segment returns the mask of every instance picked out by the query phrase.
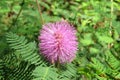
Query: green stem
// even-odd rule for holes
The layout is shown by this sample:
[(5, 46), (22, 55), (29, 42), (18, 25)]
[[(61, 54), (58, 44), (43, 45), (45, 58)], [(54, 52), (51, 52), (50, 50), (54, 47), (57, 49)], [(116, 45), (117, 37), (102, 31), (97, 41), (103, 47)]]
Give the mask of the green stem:
[(44, 23), (42, 16), (42, 13), (40, 9), (40, 7), (38, 1), (39, 0), (36, 0), (37, 5), (40, 16), (41, 22), (43, 25)]
[(111, 16), (110, 27), (110, 32), (111, 36), (113, 35), (112, 32), (113, 34), (112, 29), (112, 23), (113, 11), (113, 0), (111, 0)]
[(18, 19), (18, 18), (20, 15), (22, 11), (23, 7), (25, 1), (23, 0), (21, 4), (21, 7), (18, 14), (17, 15), (16, 19), (14, 21), (13, 25), (15, 25)]
[[(109, 33), (110, 31), (110, 36), (113, 37), (114, 31), (112, 25), (112, 21), (113, 17), (112, 19), (113, 15), (113, 0), (111, 0), (111, 16), (110, 25), (110, 29)], [(110, 49), (112, 47), (113, 43), (109, 43), (111, 44), (108, 44), (108, 48)]]

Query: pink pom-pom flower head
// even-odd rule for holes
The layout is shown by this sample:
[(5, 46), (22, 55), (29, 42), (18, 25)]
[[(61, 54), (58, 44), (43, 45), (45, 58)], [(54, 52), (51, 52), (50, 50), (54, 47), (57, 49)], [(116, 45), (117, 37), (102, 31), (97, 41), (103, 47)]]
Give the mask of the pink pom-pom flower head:
[(49, 23), (42, 26), (42, 30), (40, 32), (40, 36), (38, 38), (40, 42), (39, 44), (40, 52), (43, 56), (47, 58), (47, 60), (51, 62), (51, 63), (55, 63), (59, 61), (59, 63), (63, 64), (64, 63), (70, 62), (75, 58), (75, 54), (77, 50), (77, 46), (78, 44), (76, 35), (76, 31), (75, 28), (66, 21), (59, 21), (61, 22)]

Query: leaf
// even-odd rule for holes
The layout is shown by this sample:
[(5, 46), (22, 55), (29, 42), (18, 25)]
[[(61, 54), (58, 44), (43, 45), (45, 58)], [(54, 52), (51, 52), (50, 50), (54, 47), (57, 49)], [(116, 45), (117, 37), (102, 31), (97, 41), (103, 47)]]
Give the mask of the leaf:
[(58, 76), (57, 69), (49, 67), (43, 66), (39, 66), (34, 70), (33, 75), (36, 76), (35, 79), (32, 80), (59, 80), (57, 78)]
[(99, 49), (91, 47), (90, 49), (90, 53), (96, 53), (100, 52)]
[(114, 76), (116, 80), (119, 80), (120, 78), (120, 73), (118, 72), (113, 72), (112, 76)]
[(82, 39), (79, 41), (85, 46), (87, 46), (94, 43), (93, 42), (92, 40)]
[(107, 62), (110, 66), (111, 68), (116, 70), (120, 70), (120, 66), (119, 68), (120, 64), (120, 63), (118, 59), (108, 50), (107, 50), (105, 54), (105, 57), (107, 58), (105, 58)]
[(22, 61), (19, 65), (19, 66), (12, 69), (4, 67), (7, 69), (3, 71), (7, 74), (3, 74), (5, 75), (5, 80), (28, 80), (26, 79), (31, 80), (33, 78), (32, 73), (35, 68), (35, 65), (31, 64), (30, 64), (27, 62)]
[(66, 65), (66, 68), (63, 72), (63, 69), (59, 76), (60, 78), (60, 80), (66, 80), (73, 79), (73, 80), (77, 77), (75, 77), (77, 74), (76, 75), (77, 71), (77, 70), (74, 65), (75, 64), (69, 63)]
[(93, 41), (90, 33), (86, 34), (84, 34), (84, 38), (80, 39), (80, 42), (85, 46), (87, 46), (94, 43)]
[(98, 33), (96, 33), (96, 35), (99, 41), (102, 42), (106, 43), (110, 43), (114, 42), (113, 38), (109, 36), (105, 35), (101, 35)]
[(7, 42), (8, 42), (10, 47), (15, 50), (16, 57), (17, 55), (18, 57), (24, 59), (22, 60), (28, 61), (33, 64), (36, 64), (37, 65), (41, 63), (41, 59), (39, 58), (41, 58), (39, 54), (37, 52), (36, 43), (34, 42), (29, 42), (28, 44), (27, 38), (26, 40), (24, 36), (19, 36), (13, 33), (10, 32), (6, 34)]
[(91, 59), (93, 63), (91, 63), (92, 67), (96, 69), (97, 74), (105, 74), (107, 71), (107, 67), (106, 69), (105, 65), (102, 64), (98, 59), (94, 58)]

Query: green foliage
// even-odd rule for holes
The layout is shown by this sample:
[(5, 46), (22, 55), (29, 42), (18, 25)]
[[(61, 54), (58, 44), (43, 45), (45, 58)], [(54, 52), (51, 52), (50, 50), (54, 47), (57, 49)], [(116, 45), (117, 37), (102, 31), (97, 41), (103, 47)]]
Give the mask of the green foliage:
[[(48, 66), (46, 62), (47, 61), (43, 61), (45, 60), (40, 57), (43, 57), (39, 54), (37, 54), (37, 50), (35, 42), (29, 42), (28, 44), (28, 40), (23, 36), (19, 36), (11, 32), (9, 32), (6, 34), (6, 38), (8, 45), (9, 43), (10, 50), (12, 50), (12, 53), (11, 53), (4, 55), (4, 56), (0, 61), (0, 72), (2, 76), (1, 77), (0, 75), (1, 79), (10, 80), (28, 80), (26, 79), (31, 80), (54, 80), (52, 79), (56, 80), (60, 79), (61, 80), (66, 80), (64, 79), (68, 80), (72, 78), (70, 77), (75, 77), (76, 70), (72, 70), (74, 69), (73, 64), (69, 64), (65, 65), (67, 66), (64, 70), (66, 71), (58, 72), (58, 68), (55, 68), (55, 66)], [(60, 68), (59, 70), (61, 71), (62, 69)], [(65, 67), (64, 65), (63, 68)]]
[(44, 22), (45, 23), (59, 21), (63, 19), (67, 20), (70, 23), (75, 27), (78, 32), (77, 33), (79, 45), (78, 46), (78, 51), (76, 54), (76, 59), (71, 63), (70, 63), (59, 65), (54, 64), (54, 65), (47, 62), (44, 57), (40, 54), (38, 46), (38, 38), (39, 32), (42, 26), (42, 21), (41, 21), (39, 12), (37, 7), (36, 0), (4, 0), (0, 1), (0, 80), (120, 80), (120, 67), (119, 69), (120, 63), (120, 22), (120, 0), (38, 0), (38, 1)]
[(119, 79), (120, 79), (119, 72), (120, 67), (119, 69), (120, 64), (119, 59), (118, 61), (116, 57), (115, 59), (115, 57), (110, 51), (106, 51), (105, 55), (105, 59), (107, 59), (103, 62), (101, 62), (101, 60), (94, 58), (92, 58), (92, 62), (90, 66), (90, 67), (95, 69), (95, 74), (96, 72), (95, 76), (99, 79), (103, 79), (102, 78), (104, 79), (105, 77), (105, 80), (108, 79), (116, 79), (114, 80)]
[(58, 76), (57, 69), (49, 67), (41, 66), (39, 66), (34, 70), (33, 75), (36, 76), (34, 80), (54, 80), (52, 79), (57, 80), (58, 80)]
[(26, 80), (29, 79), (30, 80), (34, 77), (31, 75), (35, 67), (35, 65), (30, 64), (32, 65), (28, 65), (28, 63), (26, 62), (21, 62), (18, 67), (17, 67), (13, 69), (7, 69), (7, 71), (5, 66), (4, 68), (4, 72), (3, 76), (4, 74), (4, 79), (9, 80)]
[(25, 38), (24, 36), (19, 36), (15, 34), (11, 33), (7, 33), (6, 35), (7, 39), (7, 43), (8, 42), (10, 47), (15, 50), (15, 54), (22, 60), (28, 61), (32, 63), (32, 64), (36, 64), (36, 65), (40, 64), (40, 57), (37, 52), (36, 44), (37, 43), (33, 42), (28, 43), (28, 42)]

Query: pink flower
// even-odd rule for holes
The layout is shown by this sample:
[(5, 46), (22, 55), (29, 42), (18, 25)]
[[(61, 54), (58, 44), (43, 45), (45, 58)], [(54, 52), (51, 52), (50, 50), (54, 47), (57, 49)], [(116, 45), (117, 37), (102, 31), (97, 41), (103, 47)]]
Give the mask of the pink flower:
[(61, 22), (50, 23), (43, 25), (43, 27), (41, 31), (40, 30), (40, 35), (38, 39), (39, 39), (40, 43), (39, 42), (39, 47), (41, 52), (40, 53), (48, 59), (51, 63), (55, 63), (59, 61), (61, 63), (71, 62), (75, 57), (75, 54), (77, 50), (77, 46), (78, 44), (76, 35), (76, 31), (74, 27), (67, 22), (65, 21), (59, 21)]

